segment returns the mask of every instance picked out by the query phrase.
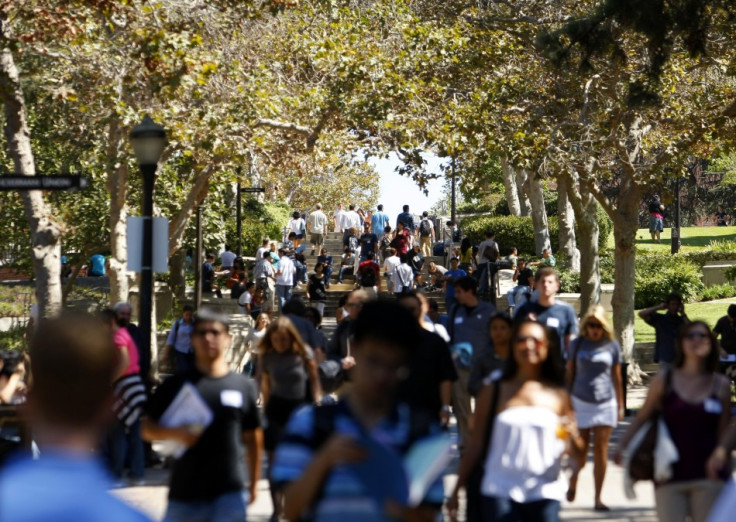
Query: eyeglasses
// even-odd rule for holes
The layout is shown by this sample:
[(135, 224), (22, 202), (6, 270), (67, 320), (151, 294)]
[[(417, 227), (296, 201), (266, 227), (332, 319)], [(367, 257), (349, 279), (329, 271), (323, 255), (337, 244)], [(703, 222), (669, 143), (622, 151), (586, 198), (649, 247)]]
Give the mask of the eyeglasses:
[(212, 329), (198, 329), (193, 332), (193, 335), (199, 337), (204, 337), (208, 334), (210, 334), (215, 337), (218, 337), (226, 333), (224, 330)]
[(692, 331), (694, 332), (689, 332), (684, 336), (688, 339), (693, 340), (697, 339), (700, 340), (708, 338), (708, 334), (704, 332)]
[(544, 340), (533, 336), (519, 336), (516, 340), (517, 345), (518, 344), (525, 344), (529, 342), (529, 341), (533, 341), (536, 345), (540, 345), (544, 343)]
[(588, 329), (589, 328), (596, 329), (601, 329), (603, 328), (602, 324), (598, 323), (591, 323), (593, 322), (587, 324)]

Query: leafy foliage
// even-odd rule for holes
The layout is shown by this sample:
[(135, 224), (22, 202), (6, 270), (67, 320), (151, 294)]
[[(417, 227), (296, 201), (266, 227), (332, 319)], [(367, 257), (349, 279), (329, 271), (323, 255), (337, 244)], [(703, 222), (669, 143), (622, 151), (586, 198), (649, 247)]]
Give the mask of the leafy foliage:
[(701, 266), (682, 256), (661, 254), (638, 255), (635, 280), (635, 309), (640, 309), (652, 306), (663, 301), (667, 294), (674, 292), (680, 293), (686, 302), (696, 300), (702, 293), (704, 288), (701, 278)]
[(736, 287), (731, 284), (721, 284), (719, 285), (714, 285), (703, 290), (701, 296), (701, 301), (708, 301), (720, 299), (724, 299), (736, 296)]

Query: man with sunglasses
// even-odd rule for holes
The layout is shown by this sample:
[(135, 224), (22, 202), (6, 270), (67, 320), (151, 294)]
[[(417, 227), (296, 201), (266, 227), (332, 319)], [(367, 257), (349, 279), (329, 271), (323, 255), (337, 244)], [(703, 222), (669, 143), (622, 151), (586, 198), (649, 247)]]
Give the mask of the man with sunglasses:
[[(254, 502), (260, 472), (263, 438), (256, 402), (257, 392), (252, 382), (242, 375), (230, 371), (226, 358), (226, 352), (232, 340), (227, 316), (205, 309), (198, 312), (194, 319), (192, 337), (195, 356), (195, 367), (191, 371), (172, 376), (156, 390), (148, 405), (148, 416), (143, 422), (143, 437), (148, 440), (172, 440), (188, 448), (175, 462), (172, 470), (166, 521), (212, 520), (245, 520), (246, 504)], [(185, 383), (192, 384), (213, 414), (212, 421), (207, 425), (162, 426), (158, 421), (176, 398)], [(246, 460), (250, 482), (249, 492), (244, 491), (243, 485), (246, 481)]]
[[(655, 328), (655, 345), (654, 362), (659, 363), (660, 368), (669, 367), (674, 360), (677, 336), (683, 327), (691, 322), (685, 313), (683, 301), (681, 295), (677, 293), (670, 293), (662, 303), (639, 311), (639, 317), (649, 325)], [(660, 310), (666, 310), (665, 314), (656, 312)]]

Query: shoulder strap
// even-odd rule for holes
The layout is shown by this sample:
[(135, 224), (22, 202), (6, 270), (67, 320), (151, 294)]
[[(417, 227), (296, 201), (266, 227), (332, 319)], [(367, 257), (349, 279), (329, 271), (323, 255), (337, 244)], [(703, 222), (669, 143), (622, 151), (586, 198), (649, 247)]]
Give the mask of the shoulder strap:
[(175, 345), (178, 338), (178, 332), (180, 323), (183, 319), (181, 318), (174, 322), (174, 343)]
[(495, 380), (492, 385), (492, 391), (493, 393), (490, 412), (487, 420), (487, 424), (485, 430), (485, 436), (483, 440), (483, 445), (481, 454), (482, 464), (484, 464), (490, 447), (490, 439), (492, 435), (495, 421), (495, 417), (497, 412), (500, 392), (500, 380)]

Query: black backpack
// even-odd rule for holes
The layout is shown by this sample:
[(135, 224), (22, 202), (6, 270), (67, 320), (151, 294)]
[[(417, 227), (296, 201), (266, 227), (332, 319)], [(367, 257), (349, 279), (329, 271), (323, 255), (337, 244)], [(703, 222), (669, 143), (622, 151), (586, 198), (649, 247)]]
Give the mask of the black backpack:
[(420, 223), (419, 232), (420, 230), (420, 236), (425, 237), (430, 236), (431, 234), (431, 224), (428, 219), (422, 219)]
[(482, 257), (492, 262), (494, 262), (499, 258), (499, 252), (498, 245), (495, 241), (490, 244), (485, 246), (483, 252)]
[(376, 285), (376, 276), (375, 271), (371, 269), (367, 266), (361, 267), (361, 286), (366, 287), (372, 287)]

